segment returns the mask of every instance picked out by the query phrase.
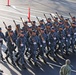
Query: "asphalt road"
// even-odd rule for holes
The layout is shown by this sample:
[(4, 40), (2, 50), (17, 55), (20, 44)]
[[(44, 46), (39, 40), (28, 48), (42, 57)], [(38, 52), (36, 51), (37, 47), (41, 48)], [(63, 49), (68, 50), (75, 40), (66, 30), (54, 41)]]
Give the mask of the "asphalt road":
[[(41, 19), (45, 19), (43, 15), (45, 13), (47, 17), (50, 17), (50, 15), (48, 14), (52, 13), (52, 15), (55, 15), (55, 12), (57, 12), (61, 15), (65, 15), (63, 16), (68, 17), (70, 18), (68, 13), (70, 12), (73, 16), (75, 15), (76, 17), (76, 1), (74, 0), (10, 0), (10, 5), (12, 6), (7, 6), (6, 7), (7, 3), (6, 1), (8, 0), (0, 0), (0, 28), (1, 26), (4, 33), (6, 30), (2, 22), (4, 22), (2, 21), (6, 22), (7, 26), (10, 25), (12, 25), (12, 28), (15, 29), (15, 24), (14, 26), (13, 20), (14, 20), (22, 26), (22, 21), (21, 23), (20, 17), (24, 18), (22, 19), (25, 20), (29, 20), (27, 19), (28, 9), (30, 6), (31, 10), (31, 20), (36, 20), (36, 16), (38, 16), (40, 20)], [(59, 75), (60, 66), (64, 64), (65, 60), (60, 57), (57, 58), (58, 62), (53, 61), (51, 57), (51, 59), (48, 59), (46, 56), (47, 63), (49, 64), (45, 64), (41, 61), (39, 61), (39, 67), (36, 67), (28, 63), (27, 59), (26, 61), (28, 64), (26, 64), (27, 68), (27, 70), (23, 70), (20, 68), (11, 66), (11, 65), (6, 62), (6, 63), (1, 62), (0, 64), (0, 68), (3, 70), (6, 75)], [(70, 59), (72, 63), (71, 62), (72, 66), (72, 69), (75, 70), (73, 73), (72, 71), (72, 75), (76, 75), (76, 57), (75, 59), (76, 55), (76, 54), (71, 54), (73, 55), (69, 56), (66, 57)], [(6, 56), (3, 52), (4, 57)]]

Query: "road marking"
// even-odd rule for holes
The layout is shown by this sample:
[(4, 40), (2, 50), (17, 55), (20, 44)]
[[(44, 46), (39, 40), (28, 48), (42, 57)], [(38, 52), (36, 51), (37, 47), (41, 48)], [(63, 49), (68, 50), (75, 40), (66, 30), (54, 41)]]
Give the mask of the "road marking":
[[(14, 20), (11, 18), (5, 17), (0, 15), (0, 17), (5, 19)], [(20, 23), (19, 19), (18, 21), (17, 19), (16, 21)], [(12, 22), (13, 22), (13, 21), (12, 20)]]
[[(31, 12), (32, 11), (40, 13), (50, 14), (50, 13), (45, 11), (39, 10), (38, 10), (31, 8)], [(11, 6), (14, 8), (19, 10), (22, 9), (24, 9), (22, 11), (28, 10), (28, 8), (24, 8), (20, 7), (18, 8), (18, 6)]]
[[(15, 7), (15, 6), (11, 6), (12, 8), (15, 9), (16, 11), (10, 11), (10, 10), (6, 10), (6, 9), (0, 9), (1, 11), (10, 12), (10, 13), (20, 14), (20, 15), (25, 15), (27, 17), (28, 16), (28, 13), (27, 14), (22, 13), (18, 8)], [(40, 12), (43, 12), (43, 13), (49, 13), (44, 11), (40, 11), (40, 10), (35, 10)], [(33, 15), (30, 16), (36, 18), (36, 16)], [(55, 14), (51, 13), (52, 15), (55, 16)], [(34, 10), (34, 9), (31, 9), (31, 10)], [(39, 18), (42, 18), (42, 17), (39, 17)], [(23, 10), (22, 10), (23, 11)], [(17, 11), (17, 12), (16, 12)]]
[[(48, 62), (47, 63), (48, 65), (52, 65), (59, 68), (62, 66), (55, 64)], [(71, 71), (76, 73), (76, 70), (71, 69), (73, 70)]]
[[(16, 14), (23, 15), (24, 15), (26, 18), (28, 14), (25, 14), (20, 11), (17, 7), (13, 6), (10, 6), (15, 10), (17, 11), (13, 11), (2, 9), (0, 9), (2, 11), (8, 12)], [(45, 13), (49, 13), (47, 12), (38, 10), (34, 10), (36, 11)], [(38, 16), (39, 19), (44, 19), (45, 22), (46, 20), (46, 19)], [(32, 15), (30, 16), (36, 19), (36, 17), (37, 16)], [(54, 16), (57, 16), (53, 13), (50, 13)], [(69, 18), (71, 17), (67, 16), (63, 18), (69, 17)], [(30, 9), (33, 10), (35, 9)], [(27, 18), (27, 20), (28, 20), (28, 19)], [(36, 20), (36, 21), (37, 21), (38, 20)]]
[[(52, 16), (56, 16), (56, 14), (47, 12), (45, 11), (33, 9), (31, 9), (32, 11), (38, 13), (49, 14), (49, 15), (52, 14)], [(20, 10), (20, 8), (16, 8), (19, 6), (11, 6), (12, 8), (21, 13), (23, 12), (20, 12), (24, 10)], [(70, 18), (70, 16), (64, 16), (64, 18)], [(28, 8), (26, 8), (24, 9), (28, 11)], [(37, 17), (35, 16), (31, 15), (34, 17)], [(41, 18), (43, 17), (38, 17)], [(21, 9), (22, 9), (23, 8), (21, 8)]]

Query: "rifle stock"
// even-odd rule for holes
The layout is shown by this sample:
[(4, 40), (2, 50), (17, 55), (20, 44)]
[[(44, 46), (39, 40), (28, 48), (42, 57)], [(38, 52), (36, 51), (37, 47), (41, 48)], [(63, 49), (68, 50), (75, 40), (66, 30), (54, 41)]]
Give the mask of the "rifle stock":
[(56, 13), (57, 15), (60, 20), (61, 20), (61, 18), (57, 12)]
[(16, 25), (17, 25), (15, 20), (13, 20), (13, 21), (16, 27)]
[(52, 14), (49, 15), (52, 17), (52, 18), (54, 22), (54, 16), (53, 18)]
[(72, 16), (70, 12), (69, 14), (72, 20)]
[(16, 25), (17, 25), (15, 20), (13, 20), (14, 23), (16, 27), (17, 33), (18, 37), (19, 35), (20, 29), (18, 29)]
[(40, 21), (38, 17), (35, 18), (38, 20), (38, 21), (40, 25)]
[(23, 25), (24, 25), (24, 23), (22, 17), (20, 17), (21, 20)]
[(44, 15), (44, 16), (47, 22), (47, 20), (48, 20), (45, 14)]
[(2, 23), (4, 24), (6, 29), (7, 29), (8, 33), (8, 35), (10, 38), (11, 44), (13, 41), (11, 37), (7, 28), (7, 26), (5, 22)]
[(4, 21), (3, 23), (4, 25), (7, 30), (7, 27)]

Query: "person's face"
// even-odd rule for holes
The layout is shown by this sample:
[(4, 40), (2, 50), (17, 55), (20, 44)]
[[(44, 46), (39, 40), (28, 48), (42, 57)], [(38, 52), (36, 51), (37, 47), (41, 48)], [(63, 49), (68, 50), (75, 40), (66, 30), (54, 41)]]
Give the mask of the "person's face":
[(58, 22), (58, 19), (56, 19), (54, 20)]
[(65, 22), (68, 22), (68, 20), (65, 20)]
[(41, 30), (41, 33), (44, 33), (44, 30)]
[(60, 31), (64, 29), (60, 28), (59, 28)]
[(46, 26), (47, 29), (50, 29), (50, 26)]
[(55, 32), (54, 28), (53, 30), (52, 28), (51, 32)]
[(12, 30), (10, 29), (12, 28), (8, 28), (8, 31)]
[(32, 22), (32, 25), (35, 25), (37, 23)]
[(75, 21), (75, 18), (72, 18), (73, 21)]
[(51, 20), (46, 20), (49, 22), (51, 22)]
[(74, 25), (76, 24), (71, 24)]
[(70, 26), (66, 26), (67, 30), (69, 27)]
[(45, 22), (40, 22), (40, 24), (43, 24)]
[(32, 28), (28, 28), (28, 31), (32, 31)]
[(24, 34), (20, 34), (21, 37), (24, 37)]
[(62, 22), (59, 22), (59, 24), (62, 24)]
[(36, 32), (32, 32), (32, 35), (35, 36), (36, 34)]
[(27, 26), (27, 23), (24, 22), (24, 24), (23, 22), (24, 26)]
[(11, 37), (13, 34), (13, 32), (10, 32)]

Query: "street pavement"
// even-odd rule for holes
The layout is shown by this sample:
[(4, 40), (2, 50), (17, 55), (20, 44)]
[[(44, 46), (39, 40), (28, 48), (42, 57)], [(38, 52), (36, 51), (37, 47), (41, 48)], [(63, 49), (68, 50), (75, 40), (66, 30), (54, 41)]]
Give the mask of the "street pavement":
[[(13, 20), (14, 20), (21, 25), (21, 27), (23, 26), (21, 21), (20, 18), (21, 17), (22, 17), (24, 21), (29, 20), (27, 19), (28, 13), (28, 9), (30, 6), (31, 10), (31, 20), (36, 20), (37, 22), (36, 17), (37, 15), (39, 18), (40, 19), (45, 19), (44, 15), (43, 14), (45, 13), (47, 17), (50, 17), (50, 13), (55, 16), (56, 15), (55, 12), (57, 12), (61, 15), (63, 15), (66, 19), (67, 17), (70, 18), (68, 13), (70, 12), (73, 16), (75, 15), (76, 17), (76, 1), (74, 0), (10, 0), (10, 6), (7, 6), (7, 0), (0, 0), (0, 28), (1, 26), (4, 33), (6, 30), (3, 24), (3, 21), (8, 25), (6, 26), (11, 25), (12, 25), (13, 31), (15, 28), (15, 24), (14, 26)], [(6, 62), (0, 62), (0, 69), (4, 71), (4, 74), (2, 75), (59, 75), (60, 66), (64, 64), (65, 63), (65, 59), (64, 59), (60, 56), (61, 57), (57, 57), (57, 62), (52, 59), (52, 58), (51, 56), (49, 60), (46, 56), (47, 64), (43, 63), (42, 59), (40, 62), (39, 60), (39, 67), (35, 67), (35, 66), (30, 64), (27, 60), (26, 58), (26, 66), (28, 68), (24, 70), (19, 67), (13, 66), (9, 64), (5, 61)], [(73, 72), (72, 70), (72, 75), (76, 75), (76, 52), (75, 54), (71, 54), (71, 55), (66, 57), (66, 60), (68, 57), (71, 61), (71, 65)], [(5, 57), (6, 56), (3, 52), (3, 56)]]

